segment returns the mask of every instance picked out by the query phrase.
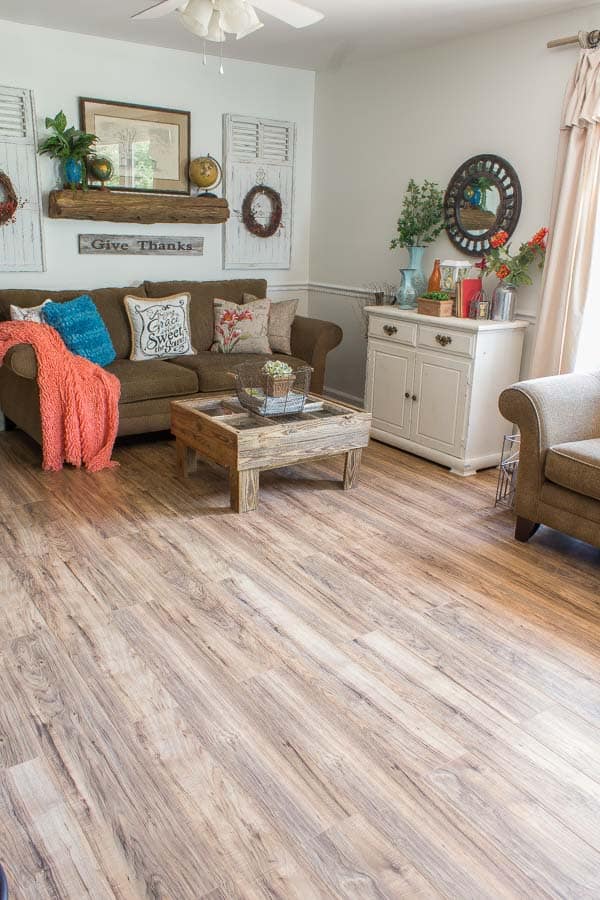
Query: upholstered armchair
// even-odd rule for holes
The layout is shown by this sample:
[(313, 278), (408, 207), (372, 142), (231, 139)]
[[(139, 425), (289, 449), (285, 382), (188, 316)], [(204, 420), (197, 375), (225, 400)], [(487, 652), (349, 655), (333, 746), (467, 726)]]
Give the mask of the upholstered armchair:
[(506, 419), (519, 427), (521, 434), (521, 447), (517, 481), (515, 506), (517, 515), (515, 539), (526, 542), (544, 524), (600, 547), (600, 372), (586, 374), (570, 374), (521, 382), (505, 390), (500, 397), (500, 411)]

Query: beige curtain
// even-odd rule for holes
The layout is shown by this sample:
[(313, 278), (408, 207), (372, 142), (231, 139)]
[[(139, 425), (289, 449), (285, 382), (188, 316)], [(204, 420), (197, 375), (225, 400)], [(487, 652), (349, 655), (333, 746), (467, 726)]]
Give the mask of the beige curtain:
[[(574, 371), (579, 337), (590, 292), (590, 272), (594, 249), (598, 250), (600, 219), (600, 50), (582, 50), (578, 64), (567, 90), (562, 116), (561, 133), (550, 221), (550, 242), (545, 268), (531, 376), (536, 377)], [(591, 301), (600, 302), (600, 289)]]

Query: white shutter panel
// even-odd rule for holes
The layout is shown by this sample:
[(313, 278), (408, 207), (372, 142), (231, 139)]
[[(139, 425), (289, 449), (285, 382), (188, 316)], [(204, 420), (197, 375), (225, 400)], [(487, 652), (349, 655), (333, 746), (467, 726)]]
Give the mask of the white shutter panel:
[[(291, 252), (294, 186), (294, 166), (296, 127), (294, 123), (225, 114), (224, 119), (225, 194), (231, 207), (231, 217), (225, 226), (224, 265), (225, 269), (289, 269), (291, 264)], [(249, 190), (257, 184), (264, 184), (274, 189), (281, 195), (283, 212), (282, 224), (277, 234), (270, 238), (260, 238), (248, 232), (241, 220), (242, 202)]]
[(32, 272), (45, 270), (42, 233), (41, 210), (33, 100), (30, 90), (0, 86), (0, 170), (10, 177), (19, 201), (15, 223), (8, 223), (0, 226), (0, 272)]

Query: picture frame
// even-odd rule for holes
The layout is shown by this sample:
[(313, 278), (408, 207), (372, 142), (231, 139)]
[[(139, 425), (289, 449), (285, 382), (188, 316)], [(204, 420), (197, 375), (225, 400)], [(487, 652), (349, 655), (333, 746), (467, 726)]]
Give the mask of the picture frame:
[(190, 130), (190, 112), (181, 110), (89, 98), (80, 98), (80, 118), (82, 130), (98, 135), (98, 141), (94, 148), (95, 155), (109, 158), (113, 164), (113, 175), (106, 185), (110, 190), (165, 194), (189, 194)]

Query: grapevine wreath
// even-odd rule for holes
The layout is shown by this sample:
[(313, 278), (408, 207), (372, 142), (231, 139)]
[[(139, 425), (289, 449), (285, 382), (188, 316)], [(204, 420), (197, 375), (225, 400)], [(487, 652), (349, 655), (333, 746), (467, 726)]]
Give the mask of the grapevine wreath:
[(0, 188), (2, 188), (4, 195), (4, 199), (0, 201), (0, 225), (4, 225), (10, 222), (14, 222), (19, 203), (18, 199), (11, 180), (6, 173), (0, 172)]
[[(242, 207), (242, 220), (247, 230), (254, 235), (258, 237), (265, 238), (275, 235), (281, 225), (282, 217), (282, 200), (280, 195), (275, 189), (262, 185), (257, 185), (249, 191), (244, 199)], [(271, 206), (271, 214), (267, 223), (261, 224), (256, 218), (253, 212), (252, 207), (255, 198), (260, 195), (264, 195), (270, 200)]]

